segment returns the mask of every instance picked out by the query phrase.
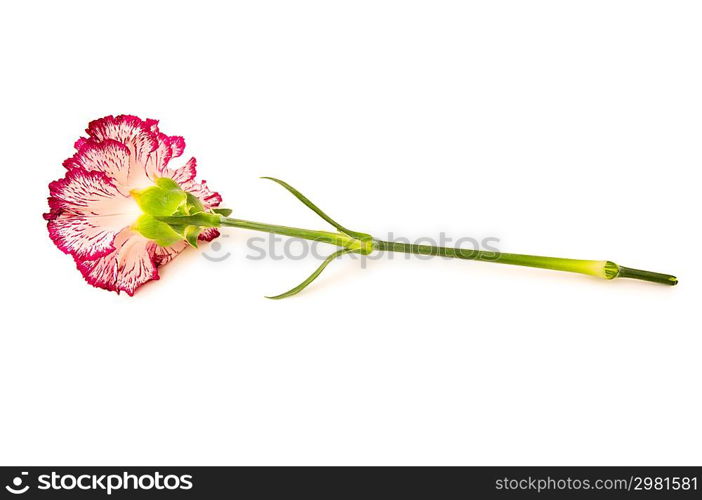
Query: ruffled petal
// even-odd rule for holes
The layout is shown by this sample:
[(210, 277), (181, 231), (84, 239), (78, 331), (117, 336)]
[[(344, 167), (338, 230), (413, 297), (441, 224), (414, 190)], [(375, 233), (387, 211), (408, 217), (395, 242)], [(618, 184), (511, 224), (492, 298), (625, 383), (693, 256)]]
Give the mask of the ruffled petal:
[[(181, 156), (185, 147), (185, 140), (179, 136), (169, 136), (160, 132), (158, 128), (158, 121), (150, 119), (142, 120), (137, 117), (129, 115), (120, 115), (116, 117), (110, 116), (91, 122), (87, 130), (89, 139), (79, 139), (75, 147), (80, 150), (88, 143), (100, 144), (110, 141), (115, 141), (125, 146), (128, 153), (129, 163), (114, 177), (120, 186), (128, 190), (142, 186), (157, 177), (172, 176), (167, 166), (170, 160)], [(188, 170), (193, 168), (189, 165)]]
[(198, 237), (199, 240), (208, 242), (220, 236), (220, 231), (216, 228), (203, 228)]
[(206, 209), (216, 207), (221, 203), (222, 199), (219, 193), (210, 190), (204, 180), (199, 183), (193, 180), (181, 184), (182, 189), (189, 192), (197, 197)]
[(190, 158), (185, 165), (177, 169), (168, 169), (164, 172), (165, 176), (169, 177), (179, 184), (183, 184), (188, 183), (194, 179), (196, 175), (196, 158)]
[(107, 139), (101, 142), (96, 142), (89, 140), (82, 142), (78, 151), (75, 155), (64, 162), (64, 166), (69, 170), (78, 169), (102, 172), (110, 178), (114, 184), (125, 196), (129, 195), (129, 191), (135, 187), (144, 184), (149, 181), (142, 169), (139, 175), (139, 169), (135, 170), (133, 175), (130, 175), (130, 152), (127, 146), (113, 139)]
[(89, 139), (81, 137), (74, 143), (74, 147), (78, 152), (89, 140)]
[(170, 158), (175, 158), (179, 157), (183, 154), (185, 147), (185, 141), (183, 137), (179, 136), (163, 136), (167, 137), (168, 141), (167, 141), (171, 149), (172, 154)]
[(172, 172), (167, 166), (170, 160), (181, 156), (185, 147), (185, 142), (183, 138), (178, 136), (168, 136), (159, 132), (156, 136), (158, 145), (156, 149), (149, 154), (144, 167), (146, 173), (152, 180), (156, 177), (171, 177)]
[(186, 241), (182, 241), (167, 247), (163, 247), (156, 245), (154, 252), (154, 262), (158, 267), (162, 266), (166, 264), (172, 260), (184, 250), (188, 247), (188, 243)]
[(138, 160), (142, 161), (142, 165), (145, 164), (148, 155), (157, 148), (158, 144), (154, 133), (151, 129), (150, 121), (146, 122), (137, 117), (130, 115), (120, 115), (116, 117), (108, 116), (91, 122), (86, 130), (90, 139), (96, 142), (100, 142), (110, 139), (115, 140), (127, 146), (134, 157)]
[(49, 235), (60, 250), (79, 259), (95, 259), (111, 252), (116, 233), (137, 219), (138, 207), (134, 201), (122, 195), (103, 171), (88, 171), (81, 168), (72, 168), (65, 177), (50, 184), (49, 213), (43, 215), (48, 222)]
[(120, 115), (116, 117), (108, 116), (91, 122), (86, 130), (90, 142), (99, 143), (110, 140), (116, 141), (126, 146), (129, 152), (129, 162), (127, 171), (122, 173), (118, 181), (123, 188), (132, 189), (141, 186), (149, 180), (146, 174), (146, 166), (152, 152), (156, 151), (159, 147), (158, 133), (151, 131), (155, 124), (153, 120), (144, 121), (135, 116), (127, 115)]
[(138, 287), (149, 281), (159, 279), (156, 264), (153, 257), (157, 245), (153, 242), (125, 227), (116, 237), (114, 241), (114, 251), (107, 255), (95, 260), (77, 261), (77, 266), (88, 283), (96, 287), (118, 292), (123, 291), (131, 296)]

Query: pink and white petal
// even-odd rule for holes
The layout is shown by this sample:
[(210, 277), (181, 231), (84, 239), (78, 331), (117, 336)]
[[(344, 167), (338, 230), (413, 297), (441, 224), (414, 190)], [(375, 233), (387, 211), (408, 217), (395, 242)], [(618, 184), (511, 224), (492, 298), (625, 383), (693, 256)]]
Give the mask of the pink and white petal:
[(59, 249), (66, 253), (74, 256), (75, 258), (89, 260), (98, 258), (113, 251), (113, 243), (115, 236), (120, 229), (117, 224), (112, 224), (108, 229), (104, 226), (95, 226), (91, 224), (89, 219), (70, 215), (64, 212), (48, 224), (50, 236)]
[(172, 260), (188, 247), (188, 243), (185, 241), (181, 241), (167, 247), (163, 247), (156, 245), (154, 252), (154, 262), (158, 268), (166, 264)]
[(167, 166), (170, 160), (179, 156), (183, 153), (185, 145), (184, 138), (177, 136), (168, 136), (161, 133), (156, 134), (158, 145), (156, 149), (149, 154), (145, 167), (147, 175), (152, 179), (155, 177), (166, 177), (170, 176), (168, 167)]
[(144, 124), (150, 131), (155, 133), (158, 134), (159, 132), (158, 123), (160, 122), (157, 120), (148, 118), (144, 120)]
[(113, 242), (117, 233), (135, 221), (138, 216), (138, 207), (134, 201), (122, 195), (103, 172), (85, 170), (76, 168), (69, 171), (64, 178), (50, 184), (49, 212), (43, 216), (48, 220), (49, 235), (60, 250), (79, 259), (96, 259), (113, 251)]
[(220, 231), (216, 228), (203, 228), (198, 237), (199, 240), (209, 242), (220, 236)]
[(64, 165), (68, 170), (79, 169), (103, 172), (112, 180), (114, 184), (125, 196), (129, 194), (130, 186), (130, 152), (127, 146), (113, 139), (107, 139), (101, 142), (96, 142), (89, 140), (83, 142), (78, 152), (72, 157), (64, 161)]
[(74, 148), (78, 151), (82, 148), (89, 139), (82, 137), (80, 137), (74, 144)]
[(135, 116), (129, 115), (121, 115), (114, 117), (110, 115), (91, 122), (86, 130), (90, 138), (97, 142), (103, 141), (109, 139), (115, 140), (127, 146), (137, 159), (145, 161), (149, 153), (155, 150), (158, 145), (156, 135), (152, 130), (153, 120), (144, 121)]
[(204, 180), (199, 183), (193, 180), (180, 185), (182, 189), (189, 192), (197, 197), (206, 209), (216, 207), (221, 203), (222, 199), (219, 193), (210, 190)]
[(158, 147), (148, 155), (145, 165), (145, 171), (148, 177), (153, 180), (157, 177), (166, 177), (163, 172), (167, 169), (167, 165), (172, 156), (172, 149), (168, 141), (169, 138), (163, 134), (158, 134)]
[(194, 179), (196, 175), (196, 158), (190, 158), (183, 166), (177, 169), (166, 168), (161, 174), (162, 177), (168, 177), (181, 185), (188, 183)]
[(185, 147), (185, 141), (183, 137), (179, 136), (170, 136), (168, 141), (171, 148), (171, 154), (172, 152), (171, 158), (175, 158), (179, 157), (183, 154)]
[(128, 148), (130, 155), (128, 178), (126, 185), (131, 189), (142, 186), (144, 179), (149, 179), (146, 175), (146, 167), (150, 154), (159, 148), (158, 133), (151, 131), (155, 126), (155, 120), (143, 121), (137, 117), (129, 115), (120, 115), (116, 117), (108, 116), (91, 122), (86, 130), (91, 140), (95, 142), (101, 142), (110, 139), (120, 142)]
[(156, 265), (153, 259), (154, 248), (158, 245), (125, 227), (117, 236), (114, 241), (114, 251), (107, 255), (95, 260), (77, 261), (77, 266), (88, 283), (96, 287), (118, 292), (125, 291), (129, 296), (133, 295), (136, 289), (149, 281), (159, 279)]

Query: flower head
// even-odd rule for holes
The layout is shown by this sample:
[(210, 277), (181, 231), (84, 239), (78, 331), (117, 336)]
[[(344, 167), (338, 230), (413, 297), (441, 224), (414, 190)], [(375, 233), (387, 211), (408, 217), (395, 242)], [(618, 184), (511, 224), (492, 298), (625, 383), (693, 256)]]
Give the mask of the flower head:
[[(170, 161), (182, 155), (185, 145), (182, 137), (166, 135), (160, 132), (156, 120), (142, 120), (134, 116), (109, 116), (91, 122), (86, 130), (88, 136), (75, 142), (76, 154), (63, 163), (67, 170), (65, 177), (50, 183), (49, 212), (43, 215), (48, 222), (49, 235), (59, 249), (72, 256), (87, 282), (96, 287), (132, 295), (137, 288), (147, 282), (159, 278), (158, 268), (170, 261), (197, 239), (209, 241), (219, 236), (218, 230), (212, 227), (192, 232), (187, 228), (178, 229), (169, 226), (167, 235), (144, 207), (152, 208), (165, 200), (179, 201), (168, 214), (168, 205), (154, 215), (169, 215), (185, 211), (186, 216), (194, 207), (207, 212), (220, 204), (221, 198), (218, 193), (210, 191), (205, 182), (196, 182), (196, 162), (193, 157), (175, 170), (168, 166)], [(155, 195), (164, 193), (162, 197), (154, 200)]]

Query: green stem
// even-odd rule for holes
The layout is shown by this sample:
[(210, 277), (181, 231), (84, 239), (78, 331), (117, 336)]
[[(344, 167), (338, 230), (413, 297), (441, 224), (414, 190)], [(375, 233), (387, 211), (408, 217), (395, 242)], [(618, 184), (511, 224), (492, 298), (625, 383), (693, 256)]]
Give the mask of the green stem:
[(318, 241), (331, 244), (361, 253), (369, 253), (372, 249), (372, 244), (369, 236), (367, 240), (361, 240), (345, 234), (333, 232), (292, 227), (262, 223), (226, 217), (222, 217), (221, 221), (221, 225), (271, 233), (300, 238), (314, 241)]
[(646, 271), (640, 271), (620, 266), (613, 262), (607, 261), (584, 260), (561, 258), (471, 250), (394, 242), (389, 242), (374, 240), (373, 245), (375, 249), (380, 250), (426, 255), (430, 255), (515, 265), (564, 271), (594, 276), (610, 280), (619, 277), (631, 278), (670, 285), (676, 285), (678, 280), (674, 276)]
[(209, 214), (197, 214), (193, 216), (163, 217), (156, 217), (157, 220), (171, 224), (185, 225), (190, 224), (206, 227), (228, 226), (283, 235), (327, 243), (346, 249), (347, 251), (367, 255), (375, 250), (439, 256), (555, 270), (570, 272), (598, 277), (609, 280), (616, 278), (629, 278), (669, 285), (676, 285), (678, 281), (675, 276), (624, 267), (610, 261), (585, 260), (482, 251), (374, 240), (369, 234), (353, 232), (346, 233), (314, 230), (262, 223)]

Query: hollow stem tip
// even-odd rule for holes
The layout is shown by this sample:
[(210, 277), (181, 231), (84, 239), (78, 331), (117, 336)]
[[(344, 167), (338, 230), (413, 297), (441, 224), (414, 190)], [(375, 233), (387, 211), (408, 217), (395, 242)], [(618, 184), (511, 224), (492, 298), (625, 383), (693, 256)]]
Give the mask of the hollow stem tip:
[(630, 268), (622, 266), (619, 266), (619, 272), (617, 277), (624, 278), (629, 278), (647, 281), (662, 284), (673, 286), (678, 284), (678, 279), (674, 276), (666, 274)]

